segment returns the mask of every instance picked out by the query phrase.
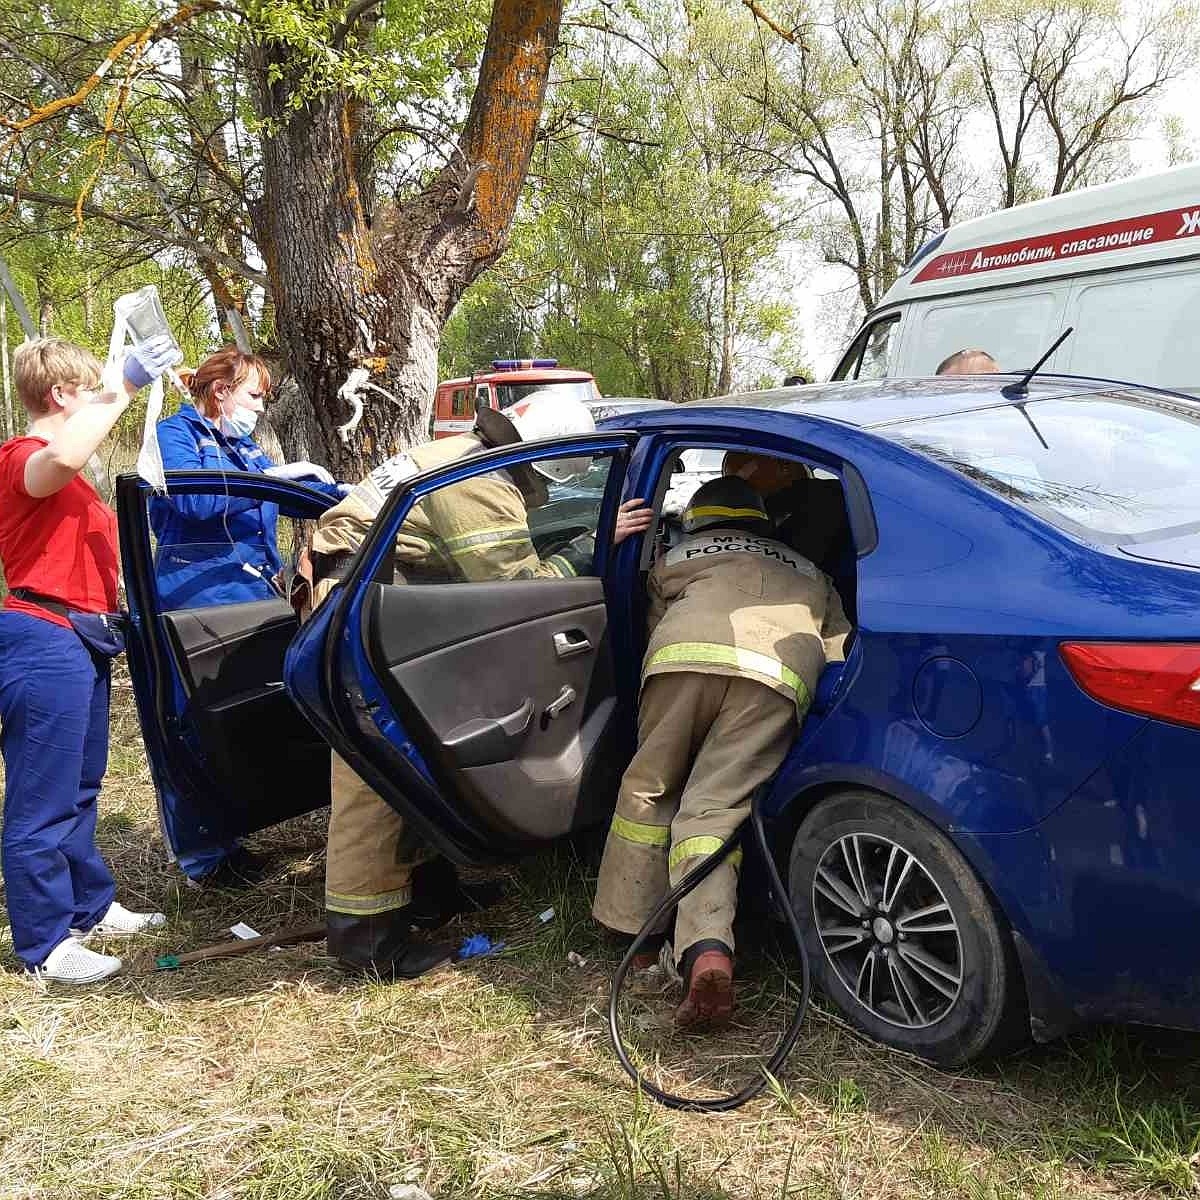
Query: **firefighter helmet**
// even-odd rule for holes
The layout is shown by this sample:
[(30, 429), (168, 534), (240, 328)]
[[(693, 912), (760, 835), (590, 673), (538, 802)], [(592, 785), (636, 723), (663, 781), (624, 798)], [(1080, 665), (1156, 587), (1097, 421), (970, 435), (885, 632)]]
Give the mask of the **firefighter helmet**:
[[(556, 393), (548, 388), (530, 394), (506, 410), (523, 441), (591, 434), (595, 431), (595, 422), (591, 412), (582, 402)], [(554, 482), (564, 483), (587, 473), (592, 463), (591, 457), (540, 460), (530, 463), (533, 469)]]
[(770, 536), (773, 526), (761, 497), (747, 482), (735, 476), (727, 476), (708, 481), (695, 492), (683, 513), (682, 524), (685, 533), (690, 534), (717, 527), (734, 527), (763, 536)]

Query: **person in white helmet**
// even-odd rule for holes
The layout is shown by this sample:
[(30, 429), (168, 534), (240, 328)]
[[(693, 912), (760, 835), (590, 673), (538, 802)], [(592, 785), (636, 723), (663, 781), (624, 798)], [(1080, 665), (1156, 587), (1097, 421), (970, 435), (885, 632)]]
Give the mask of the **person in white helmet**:
[[(345, 968), (375, 973), (386, 979), (414, 978), (450, 957), (451, 946), (419, 939), (419, 931), (432, 930), (459, 912), (486, 907), (499, 897), (495, 889), (462, 886), (451, 862), (437, 855), (407, 828), (400, 815), (334, 754), (326, 877), (327, 944), (330, 954)], [(564, 483), (587, 472), (592, 459), (546, 459), (527, 469), (491, 472), (438, 490), (412, 509), (396, 538), (396, 567), (408, 581), (468, 581), (570, 577), (590, 570), (595, 543), (585, 534), (543, 560), (531, 540), (526, 509), (546, 501), (546, 479)], [(334, 589), (394, 487), (416, 474), (502, 445), (594, 432), (594, 420), (585, 405), (548, 392), (533, 393), (503, 413), (483, 408), (472, 432), (427, 443), (388, 459), (357, 485), (347, 497), (320, 518), (312, 543), (313, 603), (318, 604)], [(639, 498), (622, 504), (613, 541), (618, 542), (649, 527), (652, 513)]]

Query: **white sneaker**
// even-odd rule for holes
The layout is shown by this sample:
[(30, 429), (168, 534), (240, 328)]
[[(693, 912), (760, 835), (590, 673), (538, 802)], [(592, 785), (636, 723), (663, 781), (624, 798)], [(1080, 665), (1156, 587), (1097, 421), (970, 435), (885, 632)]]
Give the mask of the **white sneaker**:
[(130, 911), (114, 900), (98, 923), (86, 932), (73, 928), (69, 931), (70, 936), (79, 941), (85, 941), (94, 934), (105, 936), (131, 936), (162, 927), (166, 924), (166, 916), (160, 912), (140, 913)]
[(122, 962), (120, 958), (97, 953), (80, 944), (75, 938), (67, 937), (54, 948), (40, 967), (34, 968), (33, 975), (40, 981), (79, 985), (98, 982), (116, 974), (121, 970)]

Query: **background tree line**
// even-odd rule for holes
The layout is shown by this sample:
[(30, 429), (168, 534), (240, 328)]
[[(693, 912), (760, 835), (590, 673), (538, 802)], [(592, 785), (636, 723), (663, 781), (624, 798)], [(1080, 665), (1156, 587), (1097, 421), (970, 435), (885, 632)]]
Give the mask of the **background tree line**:
[[(226, 314), (233, 310), (288, 376), (274, 421), (290, 455), (324, 459), (347, 475), (422, 431), (435, 378), (511, 354), (549, 354), (594, 372), (604, 393), (686, 399), (777, 380), (805, 366), (794, 314), (815, 258), (842, 273), (858, 314), (876, 302), (920, 243), (952, 221), (1126, 174), (1137, 138), (1161, 138), (1172, 161), (1191, 152), (1158, 102), (1166, 86), (1196, 69), (1195, 11), (1186, 4), (1136, 8), (1119, 0), (777, 0), (611, 0), (594, 4), (357, 0), (200, 0), (172, 13), (140, 0), (12, 0), (0, 17), (0, 247), (42, 325), (103, 347), (113, 294), (154, 278), (191, 354), (231, 336)], [(398, 401), (369, 400), (363, 424), (345, 444), (333, 432), (351, 412), (339, 389), (352, 369), (363, 368)]]

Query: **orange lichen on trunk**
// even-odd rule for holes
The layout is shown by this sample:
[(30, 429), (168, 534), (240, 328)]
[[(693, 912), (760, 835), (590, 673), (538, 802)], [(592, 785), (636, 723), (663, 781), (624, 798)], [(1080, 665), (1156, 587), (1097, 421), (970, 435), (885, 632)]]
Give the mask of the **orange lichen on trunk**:
[(340, 112), (340, 130), (342, 139), (346, 185), (346, 197), (352, 214), (353, 228), (350, 238), (356, 261), (363, 274), (365, 288), (370, 288), (379, 273), (371, 244), (368, 226), (357, 181), (353, 145), (353, 132), (350, 111), (351, 101), (345, 101)]
[(563, 5), (561, 0), (495, 0), (480, 77), (461, 144), (468, 163), (483, 165), (474, 185), (478, 225), (490, 249), (498, 249), (507, 233), (525, 177), (540, 117), (551, 61), (558, 39)]

